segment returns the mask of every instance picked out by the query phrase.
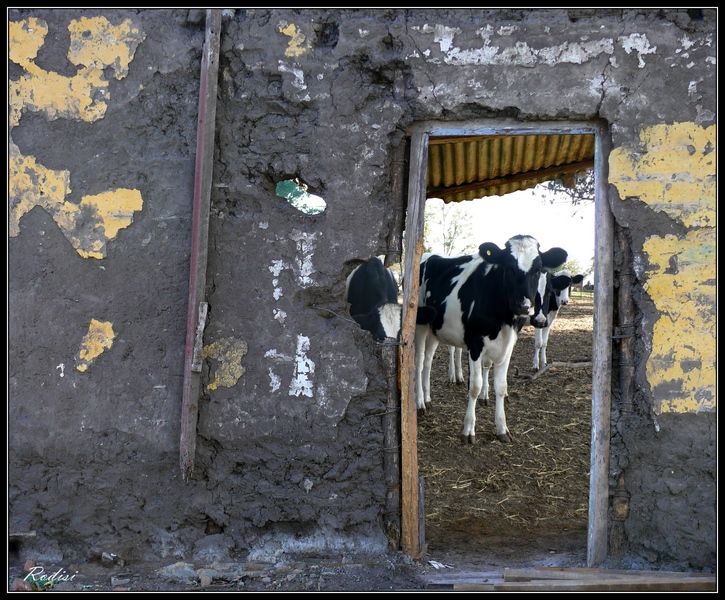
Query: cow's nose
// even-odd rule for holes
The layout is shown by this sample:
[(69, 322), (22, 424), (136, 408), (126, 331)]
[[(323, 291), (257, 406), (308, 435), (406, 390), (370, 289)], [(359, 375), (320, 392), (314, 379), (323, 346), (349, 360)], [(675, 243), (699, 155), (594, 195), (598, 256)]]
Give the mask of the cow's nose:
[(561, 303), (562, 305), (566, 305), (568, 304), (568, 300), (562, 300)]
[(534, 321), (533, 325), (536, 327), (543, 327), (546, 323), (546, 318), (543, 314), (539, 313), (534, 317), (533, 321)]

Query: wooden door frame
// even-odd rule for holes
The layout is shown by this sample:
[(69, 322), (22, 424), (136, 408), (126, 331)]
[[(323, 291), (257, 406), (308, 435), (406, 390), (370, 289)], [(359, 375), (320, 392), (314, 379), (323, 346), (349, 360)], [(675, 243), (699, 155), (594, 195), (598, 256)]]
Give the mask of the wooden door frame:
[(405, 232), (404, 296), (400, 362), (401, 406), (401, 544), (403, 551), (414, 558), (420, 558), (425, 547), (419, 515), (421, 505), (418, 481), (417, 418), (415, 399), (415, 319), (418, 291), (419, 265), (422, 252), (429, 138), (434, 136), (535, 135), (558, 134), (595, 134), (594, 172), (595, 176), (595, 214), (594, 309), (591, 441), (587, 555), (587, 566), (600, 565), (607, 558), (608, 524), (610, 415), (611, 391), (613, 310), (613, 219), (607, 195), (609, 140), (606, 124), (598, 122), (559, 121), (555, 122), (522, 122), (492, 119), (460, 122), (444, 122), (428, 121), (415, 124), (407, 131), (411, 139), (408, 197)]

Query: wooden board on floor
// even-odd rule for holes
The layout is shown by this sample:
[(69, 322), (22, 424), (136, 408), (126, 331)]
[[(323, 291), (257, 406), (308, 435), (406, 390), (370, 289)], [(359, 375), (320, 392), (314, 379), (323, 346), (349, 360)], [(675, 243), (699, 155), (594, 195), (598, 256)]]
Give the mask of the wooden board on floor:
[(704, 577), (652, 577), (636, 576), (634, 577), (607, 577), (577, 580), (553, 580), (549, 579), (495, 583), (462, 583), (454, 584), (452, 589), (456, 591), (716, 591), (716, 576)]
[(458, 572), (454, 570), (430, 574), (428, 578), (430, 588), (449, 589), (460, 591), (714, 591), (718, 588), (715, 574), (665, 571), (613, 570), (592, 568), (533, 567), (531, 568), (506, 568), (495, 570), (477, 571), (467, 570)]

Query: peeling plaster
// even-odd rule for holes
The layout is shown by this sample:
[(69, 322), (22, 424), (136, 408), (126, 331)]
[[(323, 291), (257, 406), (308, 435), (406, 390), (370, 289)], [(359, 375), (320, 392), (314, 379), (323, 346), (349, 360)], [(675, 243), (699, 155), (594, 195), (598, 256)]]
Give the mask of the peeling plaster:
[[(26, 20), (9, 22), (9, 58), (26, 71), (19, 79), (9, 81), (10, 128), (17, 126), (24, 112), (41, 112), (49, 119), (64, 118), (93, 122), (104, 117), (110, 95), (104, 70), (111, 66), (117, 80), (125, 77), (138, 45), (146, 38), (128, 19), (114, 27), (105, 17), (83, 18), (71, 21), (68, 27), (70, 34), (69, 61), (80, 67), (76, 75), (68, 77), (37, 67), (35, 60), (48, 32), (47, 23), (31, 16)], [(48, 212), (81, 257), (100, 259), (106, 257), (106, 243), (133, 221), (133, 213), (142, 209), (143, 202), (139, 190), (121, 188), (82, 198), (79, 205), (64, 200), (70, 192), (70, 171), (49, 169), (38, 163), (34, 156), (23, 156), (11, 138), (9, 142), (9, 202), (10, 206), (9, 235), (14, 237), (20, 234), (19, 220), (37, 205)]]
[(293, 356), (283, 354), (279, 352), (275, 349), (271, 349), (266, 351), (264, 355), (265, 358), (271, 358), (278, 362), (293, 362)]
[(278, 31), (282, 34), (291, 38), (285, 50), (285, 56), (292, 58), (297, 58), (307, 53), (311, 47), (311, 42), (298, 28), (294, 23), (288, 24), (285, 22), (279, 24)]
[(645, 128), (640, 132), (641, 150), (630, 150), (620, 147), (613, 150), (609, 159), (609, 181), (617, 188), (621, 198), (637, 197), (654, 209), (668, 214), (671, 218), (679, 220), (687, 227), (715, 226), (716, 220), (716, 129), (714, 124), (706, 128), (692, 122), (663, 124)]
[[(425, 33), (433, 33), (433, 41), (439, 45), (440, 51), (444, 54), (443, 63), (454, 65), (505, 65), (531, 67), (542, 64), (550, 66), (561, 63), (582, 64), (597, 57), (603, 53), (612, 55), (614, 51), (614, 40), (610, 38), (572, 43), (568, 42), (553, 46), (536, 49), (521, 41), (515, 42), (513, 46), (502, 47), (491, 43), (494, 30), (491, 24), (479, 29), (477, 33), (483, 41), (483, 45), (476, 48), (462, 49), (454, 45), (454, 38), (462, 30), (438, 25), (425, 25), (421, 28), (413, 28)], [(515, 29), (498, 31), (502, 37), (509, 37)], [(439, 59), (428, 59), (432, 62), (440, 62)], [(506, 45), (511, 43), (506, 39)]]
[(683, 238), (671, 235), (648, 237), (643, 247), (649, 266), (635, 260), (636, 272), (645, 280), (644, 287), (659, 312), (652, 326), (653, 340), (647, 346), (651, 351), (647, 364), (647, 375), (659, 412), (693, 412), (715, 410), (716, 306), (715, 290), (716, 274), (716, 149), (715, 124), (706, 128), (690, 121), (644, 128), (640, 133), (641, 148), (631, 149), (618, 147), (609, 156), (609, 180), (617, 189), (621, 198), (636, 197), (656, 210), (664, 212), (690, 229)]
[[(305, 82), (304, 73), (301, 68), (291, 67), (280, 60), (278, 66), (278, 71), (281, 73), (289, 73), (293, 75), (292, 85), (296, 88), (302, 91), (307, 89)], [(306, 98), (309, 99), (309, 96)]]
[(298, 396), (303, 395), (309, 397), (313, 397), (313, 384), (312, 379), (315, 369), (315, 363), (306, 355), (310, 348), (310, 341), (308, 337), (298, 334), (295, 361), (295, 365), (293, 377), (289, 387), (289, 396)]
[(247, 343), (240, 339), (232, 337), (227, 337), (216, 341), (204, 347), (202, 355), (204, 359), (210, 358), (220, 362), (211, 381), (207, 386), (207, 390), (213, 391), (221, 387), (233, 387), (246, 371), (242, 364), (242, 359), (246, 355), (248, 348)]
[(113, 26), (105, 17), (83, 18), (71, 21), (68, 27), (71, 37), (68, 60), (80, 68), (74, 76), (68, 77), (39, 68), (34, 61), (48, 31), (47, 25), (44, 21), (31, 17), (25, 20), (9, 22), (9, 58), (27, 72), (17, 80), (9, 80), (10, 127), (18, 126), (22, 111), (43, 112), (51, 120), (61, 117), (92, 122), (104, 117), (110, 95), (108, 88), (109, 84), (104, 75), (104, 69), (111, 66), (117, 80), (127, 76), (129, 64), (133, 59), (137, 47), (146, 36), (127, 19), (117, 26)]
[(70, 193), (70, 172), (65, 170), (56, 171), (46, 168), (37, 162), (35, 157), (21, 155), (15, 143), (9, 142), (9, 235), (14, 238), (20, 234), (20, 219), (37, 205), (49, 214), (79, 255), (85, 258), (103, 259), (107, 252), (107, 242), (115, 238), (119, 230), (129, 226), (132, 222), (134, 213), (142, 209), (143, 201), (139, 190), (122, 188), (108, 191), (92, 196), (83, 196), (79, 205), (66, 201), (65, 197)]
[(276, 392), (281, 386), (281, 378), (273, 372), (271, 366), (268, 370), (268, 374), (270, 379), (270, 392)]
[(287, 313), (283, 310), (274, 307), (273, 311), (274, 319), (278, 321), (282, 326), (285, 322), (287, 317)]
[(297, 253), (295, 258), (296, 276), (301, 287), (308, 287), (314, 283), (312, 276), (315, 272), (312, 260), (316, 245), (316, 241), (319, 233), (310, 234), (305, 232), (294, 231), (290, 237), (296, 242), (297, 249)]
[(638, 66), (640, 69), (645, 67), (645, 62), (642, 55), (653, 54), (657, 51), (657, 46), (651, 47), (646, 34), (634, 33), (627, 36), (619, 36), (618, 41), (627, 54), (634, 52), (636, 52), (638, 56)]
[(88, 367), (106, 350), (112, 347), (115, 336), (112, 323), (100, 321), (92, 319), (89, 324), (88, 331), (82, 340), (78, 355), (76, 357), (76, 370), (82, 373), (87, 371)]
[(660, 412), (688, 412), (711, 411), (716, 409), (716, 234), (715, 228), (704, 228), (688, 232), (684, 239), (671, 235), (649, 237), (643, 246), (651, 266), (644, 287), (660, 314), (653, 326), (652, 350), (647, 363), (647, 376)]
[(282, 260), (273, 260), (271, 265), (268, 268), (273, 275), (272, 284), (274, 288), (273, 293), (273, 297), (275, 301), (279, 300), (283, 295), (282, 289), (279, 285), (279, 277), (281, 273), (285, 268), (289, 268), (289, 264)]

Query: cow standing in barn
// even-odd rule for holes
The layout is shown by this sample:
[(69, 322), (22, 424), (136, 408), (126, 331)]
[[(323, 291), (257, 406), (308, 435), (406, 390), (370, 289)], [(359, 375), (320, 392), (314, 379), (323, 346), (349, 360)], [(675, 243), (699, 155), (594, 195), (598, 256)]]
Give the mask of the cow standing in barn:
[[(548, 270), (540, 274), (535, 298), (533, 315), (528, 318), (518, 318), (516, 324), (518, 333), (524, 325), (529, 324), (538, 329), (546, 327), (554, 290), (551, 286), (552, 276)], [(464, 378), (462, 366), (462, 347), (449, 346), (449, 361), (448, 374), (450, 383), (464, 383)], [(491, 365), (483, 365), (485, 375), (483, 379), (482, 390), (478, 398), (488, 401), (488, 370)]]
[[(401, 325), (402, 306), (398, 303), (398, 287), (391, 270), (384, 267), (383, 262), (374, 256), (360, 263), (349, 275), (346, 282), (346, 299), (350, 306), (350, 315), (362, 328), (370, 332), (376, 340), (381, 341), (387, 338), (397, 338)], [(432, 307), (418, 307), (416, 318), (417, 324), (424, 324), (430, 322), (434, 311)]]
[(430, 372), (433, 355), (440, 342), (467, 348), (469, 352), (469, 379), (468, 402), (462, 433), (463, 439), (472, 443), (475, 439), (475, 407), (482, 385), (481, 366), (494, 365), (495, 415), (496, 435), (500, 441), (511, 442), (511, 436), (506, 423), (503, 398), (507, 395), (507, 372), (510, 359), (522, 322), (534, 314), (535, 300), (541, 272), (545, 268), (555, 268), (566, 262), (567, 252), (560, 248), (554, 248), (542, 253), (535, 237), (518, 235), (509, 239), (503, 249), (490, 242), (482, 244), (475, 255), (453, 258), (430, 256), (421, 264), (419, 305), (433, 308), (435, 313), (430, 323), (416, 327), (416, 400), (418, 408), (424, 410), (430, 403)]
[(546, 323), (544, 327), (536, 330), (535, 335), (535, 346), (533, 362), (532, 368), (536, 370), (547, 365), (547, 360), (546, 351), (551, 328), (559, 312), (560, 308), (569, 303), (569, 289), (572, 284), (577, 284), (582, 282), (584, 277), (580, 274), (572, 276), (570, 272), (566, 270), (562, 270), (552, 274), (547, 274), (547, 293), (548, 295), (546, 299), (547, 307), (545, 312), (546, 316)]

